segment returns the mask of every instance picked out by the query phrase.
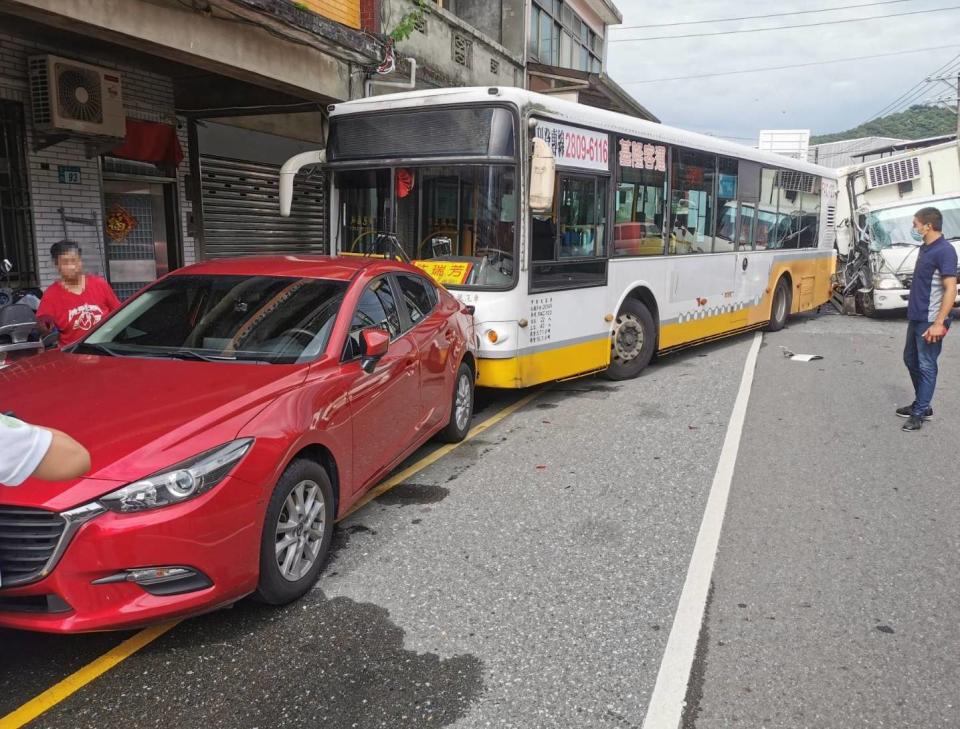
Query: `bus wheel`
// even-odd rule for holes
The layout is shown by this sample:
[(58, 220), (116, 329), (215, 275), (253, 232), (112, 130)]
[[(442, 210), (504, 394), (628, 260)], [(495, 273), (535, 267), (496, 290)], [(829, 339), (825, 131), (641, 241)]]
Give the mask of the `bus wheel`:
[(623, 304), (615, 322), (611, 335), (611, 361), (605, 373), (608, 378), (614, 380), (630, 379), (638, 375), (647, 365), (653, 356), (656, 345), (656, 331), (652, 314), (644, 304), (634, 299), (627, 299)]
[(771, 316), (766, 328), (767, 331), (774, 332), (781, 330), (785, 326), (791, 307), (791, 291), (788, 283), (786, 277), (781, 277), (778, 281), (775, 290), (771, 310)]

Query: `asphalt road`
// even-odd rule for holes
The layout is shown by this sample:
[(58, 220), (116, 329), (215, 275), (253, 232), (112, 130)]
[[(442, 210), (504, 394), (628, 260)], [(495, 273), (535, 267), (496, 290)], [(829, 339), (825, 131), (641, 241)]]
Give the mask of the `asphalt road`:
[[(952, 332), (945, 340), (932, 421), (918, 433), (903, 433), (893, 409), (912, 402), (912, 391), (901, 357), (906, 321), (823, 316), (801, 319), (777, 334), (764, 336), (714, 575), (712, 599), (701, 636), (697, 677), (691, 688), (687, 727), (845, 727), (894, 727), (955, 728), (960, 726), (960, 506), (956, 441), (960, 428), (960, 336)], [(795, 352), (823, 354), (824, 360), (802, 364), (783, 358), (781, 346)]]
[[(524, 408), (339, 524), (333, 555), (315, 591), (302, 601), (279, 610), (248, 603), (185, 622), (33, 722), (36, 727), (154, 727), (640, 727), (654, 685), (752, 336), (747, 335), (666, 357), (632, 382), (612, 383), (592, 378), (557, 384)], [(907, 401), (908, 378), (898, 360), (905, 322), (843, 318), (826, 312), (794, 319), (783, 332), (764, 335), (685, 715), (685, 727), (958, 727), (958, 511), (951, 440), (958, 419), (950, 405), (960, 392), (959, 339), (947, 338), (935, 420), (917, 434), (902, 434), (892, 409)], [(0, 716), (117, 643), (124, 635), (53, 637), (0, 631)], [(516, 393), (488, 394), (481, 420), (521, 395)], [(806, 365), (784, 359), (780, 346), (825, 356)]]

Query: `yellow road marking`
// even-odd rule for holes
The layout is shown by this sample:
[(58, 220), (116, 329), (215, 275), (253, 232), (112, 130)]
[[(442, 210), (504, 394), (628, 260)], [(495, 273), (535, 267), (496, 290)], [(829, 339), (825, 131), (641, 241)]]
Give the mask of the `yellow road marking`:
[(66, 678), (0, 719), (0, 729), (19, 729), (114, 667), (118, 664), (175, 627), (181, 621), (173, 621), (145, 629), (137, 633), (94, 661), (81, 668)]
[[(182, 621), (178, 620), (147, 628), (137, 633), (103, 655), (0, 719), (0, 729), (19, 729), (35, 719), (178, 625)], [(541, 389), (528, 395), (497, 413), (471, 429), (463, 441), (443, 446), (376, 487), (363, 496), (339, 521), (352, 514), (378, 496), (403, 483), (411, 476), (435, 462), (458, 447), (497, 424), (532, 401), (545, 390)]]
[(497, 424), (510, 415), (528, 404), (542, 393), (547, 388), (543, 388), (522, 398), (471, 429), (463, 441), (442, 446), (430, 454), (377, 486), (368, 492), (343, 515), (336, 521), (342, 521), (379, 496), (405, 482), (408, 478), (432, 464), (458, 447)]

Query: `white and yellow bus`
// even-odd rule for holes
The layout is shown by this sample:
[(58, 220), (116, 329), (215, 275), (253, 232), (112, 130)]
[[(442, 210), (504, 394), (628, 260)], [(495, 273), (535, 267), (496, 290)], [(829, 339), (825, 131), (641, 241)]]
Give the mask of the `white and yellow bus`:
[(382, 230), (394, 233), (410, 258), (475, 309), (479, 345), (478, 385), (512, 389), (603, 370), (615, 380), (636, 376), (657, 353), (763, 326), (779, 330), (790, 314), (813, 309), (828, 301), (835, 262), (833, 229), (838, 180), (832, 170), (662, 125), (513, 88), (424, 90), (349, 102), (332, 106), (327, 149), (291, 158), (281, 171), (281, 208), (289, 213), (294, 175), (303, 166), (321, 164), (330, 174), (330, 235), (333, 253), (367, 253)]

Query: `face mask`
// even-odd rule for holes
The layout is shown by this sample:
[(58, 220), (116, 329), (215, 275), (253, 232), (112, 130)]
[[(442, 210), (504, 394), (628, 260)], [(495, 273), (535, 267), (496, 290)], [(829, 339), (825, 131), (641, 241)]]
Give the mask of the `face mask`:
[(923, 241), (923, 236), (920, 232), (915, 229), (911, 229), (911, 236), (913, 240), (919, 242)]

